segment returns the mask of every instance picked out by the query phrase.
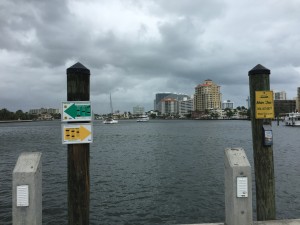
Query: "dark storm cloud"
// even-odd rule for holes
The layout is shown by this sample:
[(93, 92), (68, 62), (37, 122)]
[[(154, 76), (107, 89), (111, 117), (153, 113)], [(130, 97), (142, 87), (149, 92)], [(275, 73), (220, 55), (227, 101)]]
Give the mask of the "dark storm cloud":
[[(277, 1), (258, 1), (210, 0), (204, 1), (182, 0), (173, 1), (161, 0), (142, 1), (138, 0), (120, 0), (86, 1), (76, 0), (64, 1), (56, 0), (52, 1), (38, 0), (25, 1), (17, 0), (6, 0), (0, 2), (0, 64), (4, 70), (0, 76), (2, 83), (0, 91), (0, 106), (7, 107), (59, 107), (59, 102), (65, 99), (66, 69), (79, 61), (91, 70), (91, 93), (96, 106), (108, 101), (108, 93), (113, 92), (114, 102), (119, 103), (121, 110), (132, 111), (133, 103), (144, 105), (151, 110), (155, 93), (161, 91), (174, 91), (193, 95), (195, 86), (207, 79), (211, 79), (221, 86), (224, 100), (231, 99), (239, 105), (246, 104), (245, 100), (249, 94), (248, 85), (248, 71), (259, 63), (271, 70), (271, 88), (287, 91), (290, 98), (296, 96), (300, 66), (299, 54), (300, 48), (300, 34), (298, 30), (300, 19), (297, 10), (300, 6), (298, 1), (281, 2)], [(25, 103), (22, 98), (27, 95), (32, 96), (32, 100)]]

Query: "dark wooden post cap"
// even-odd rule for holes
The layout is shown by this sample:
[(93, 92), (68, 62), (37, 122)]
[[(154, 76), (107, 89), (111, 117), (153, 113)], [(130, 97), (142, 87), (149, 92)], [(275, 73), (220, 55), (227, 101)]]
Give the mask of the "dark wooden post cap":
[(269, 75), (270, 74), (270, 70), (266, 68), (260, 64), (257, 65), (252, 69), (248, 72), (248, 76), (253, 75), (261, 74), (265, 74)]
[(79, 62), (78, 62), (72, 66), (68, 68), (67, 69), (67, 75), (72, 74), (81, 74), (90, 75), (90, 70), (88, 69), (83, 65)]

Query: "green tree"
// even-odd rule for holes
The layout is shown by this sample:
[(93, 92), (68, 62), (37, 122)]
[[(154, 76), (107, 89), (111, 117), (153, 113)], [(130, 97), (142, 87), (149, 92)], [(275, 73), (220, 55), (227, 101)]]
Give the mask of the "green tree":
[(156, 117), (156, 114), (152, 113), (151, 115), (150, 113), (150, 118), (153, 119), (157, 118)]
[(233, 111), (229, 110), (227, 112), (226, 110), (226, 115), (229, 119), (233, 117), (234, 113)]
[(192, 112), (193, 111), (189, 110), (187, 115), (186, 116), (187, 119), (190, 119), (192, 116)]
[(14, 119), (17, 119), (18, 121), (18, 119), (22, 120), (26, 119), (26, 115), (24, 114), (22, 110), (17, 110), (14, 116)]
[(214, 119), (218, 119), (219, 118), (219, 114), (217, 113), (212, 112), (210, 115), (211, 118)]
[(0, 110), (0, 120), (10, 120), (11, 118), (11, 112), (5, 108), (4, 108)]

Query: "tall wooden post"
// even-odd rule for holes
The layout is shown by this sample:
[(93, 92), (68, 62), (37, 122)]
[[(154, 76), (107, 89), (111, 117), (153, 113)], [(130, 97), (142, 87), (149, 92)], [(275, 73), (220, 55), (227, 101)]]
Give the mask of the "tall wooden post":
[[(90, 153), (89, 144), (69, 144), (68, 147), (68, 222), (69, 225), (84, 225), (89, 224), (89, 208), (90, 182), (89, 167)], [(79, 63), (77, 63), (71, 67), (67, 69), (67, 101), (90, 101), (90, 70), (85, 67)]]
[(256, 108), (255, 91), (270, 91), (270, 81), (269, 76), (271, 71), (259, 64), (248, 72), (249, 78), (251, 108), (252, 137), (253, 141), (253, 150), (255, 169), (256, 197), (257, 216), (257, 220), (272, 220), (276, 219), (275, 200), (275, 186), (274, 171), (273, 152), (273, 146), (265, 146), (263, 140), (263, 125), (267, 124), (271, 126), (271, 119), (256, 119), (255, 112)]

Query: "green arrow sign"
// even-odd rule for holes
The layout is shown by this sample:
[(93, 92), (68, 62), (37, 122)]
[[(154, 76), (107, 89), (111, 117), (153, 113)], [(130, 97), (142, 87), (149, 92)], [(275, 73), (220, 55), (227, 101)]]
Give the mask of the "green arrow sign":
[(67, 102), (63, 103), (63, 111), (62, 120), (65, 121), (75, 121), (73, 120), (80, 121), (90, 121), (91, 119), (91, 107), (90, 102)]
[(75, 118), (77, 115), (77, 108), (75, 104), (72, 104), (71, 106), (67, 108), (64, 112), (70, 116), (75, 119)]

